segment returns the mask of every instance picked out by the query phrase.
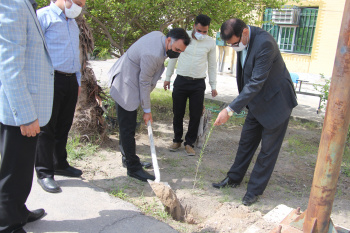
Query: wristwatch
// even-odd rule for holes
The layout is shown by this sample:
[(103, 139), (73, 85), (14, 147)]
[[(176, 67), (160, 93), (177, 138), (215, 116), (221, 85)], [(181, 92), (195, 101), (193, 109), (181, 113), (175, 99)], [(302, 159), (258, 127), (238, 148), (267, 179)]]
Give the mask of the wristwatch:
[(226, 107), (227, 113), (228, 111), (228, 116), (231, 116), (229, 117), (233, 116), (233, 110), (230, 109), (232, 108)]

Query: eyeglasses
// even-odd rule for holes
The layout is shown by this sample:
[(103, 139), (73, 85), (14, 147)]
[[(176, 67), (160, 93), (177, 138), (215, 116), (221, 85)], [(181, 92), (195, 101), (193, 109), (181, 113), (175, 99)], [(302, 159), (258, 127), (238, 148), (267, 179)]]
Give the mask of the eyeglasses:
[(242, 32), (240, 36), (239, 41), (230, 45), (230, 47), (239, 47), (239, 44), (241, 40), (243, 32)]

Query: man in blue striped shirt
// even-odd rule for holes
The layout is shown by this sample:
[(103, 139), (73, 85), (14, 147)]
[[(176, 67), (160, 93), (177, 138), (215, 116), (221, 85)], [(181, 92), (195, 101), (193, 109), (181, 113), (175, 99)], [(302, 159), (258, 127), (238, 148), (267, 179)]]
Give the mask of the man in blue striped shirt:
[(55, 71), (54, 98), (52, 116), (48, 124), (44, 127), (39, 135), (36, 154), (36, 162), (35, 166), (38, 179), (38, 182), (45, 191), (53, 193), (61, 192), (61, 189), (54, 179), (54, 174), (59, 175), (75, 177), (81, 176), (82, 171), (71, 166), (67, 161), (67, 154), (66, 147), (68, 134), (72, 124), (78, 96), (80, 92), (81, 78), (80, 68), (79, 33), (79, 28), (74, 18), (80, 15), (82, 8), (85, 4), (86, 0), (58, 0), (52, 2), (49, 6), (39, 9), (37, 13), (40, 24), (46, 40), (49, 52)]

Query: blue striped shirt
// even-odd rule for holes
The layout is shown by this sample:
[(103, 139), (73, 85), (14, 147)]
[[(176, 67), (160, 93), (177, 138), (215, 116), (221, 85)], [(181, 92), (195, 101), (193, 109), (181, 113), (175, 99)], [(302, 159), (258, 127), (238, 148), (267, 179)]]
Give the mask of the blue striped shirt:
[(81, 66), (80, 62), (79, 39), (79, 29), (75, 19), (68, 18), (67, 20), (65, 15), (61, 9), (53, 3), (51, 3), (50, 6), (45, 7), (38, 10), (37, 15), (42, 29), (44, 33), (49, 53), (55, 70), (67, 73), (75, 73), (80, 87), (81, 84), (81, 74), (80, 70)]

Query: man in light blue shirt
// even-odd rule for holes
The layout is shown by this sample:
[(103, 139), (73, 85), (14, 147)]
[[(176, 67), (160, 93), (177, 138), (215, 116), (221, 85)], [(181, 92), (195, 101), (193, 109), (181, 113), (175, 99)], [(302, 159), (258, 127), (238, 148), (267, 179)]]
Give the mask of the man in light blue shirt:
[(39, 23), (35, 14), (36, 2), (32, 0), (0, 0), (0, 7), (0, 152), (1, 156), (0, 169), (0, 232), (13, 232), (24, 233), (23, 226), (28, 222), (32, 222), (41, 218), (45, 212), (42, 208), (34, 211), (29, 211), (25, 204), (32, 187), (33, 173), (37, 140), (37, 135), (40, 131), (40, 127), (46, 125), (51, 115), (54, 86), (53, 79), (54, 71)]
[(61, 189), (54, 179), (54, 174), (73, 177), (81, 177), (82, 171), (71, 166), (67, 161), (67, 154), (66, 147), (68, 135), (70, 129), (73, 121), (77, 98), (80, 92), (81, 79), (80, 66), (79, 35), (80, 31), (74, 18), (79, 16), (86, 0), (58, 0), (53, 2), (48, 6), (38, 10), (37, 15), (46, 40), (49, 52), (55, 71), (54, 98), (52, 116), (48, 125), (44, 127), (39, 135), (36, 154), (36, 162), (35, 167), (38, 179), (38, 182), (45, 191), (53, 193), (61, 192)]

